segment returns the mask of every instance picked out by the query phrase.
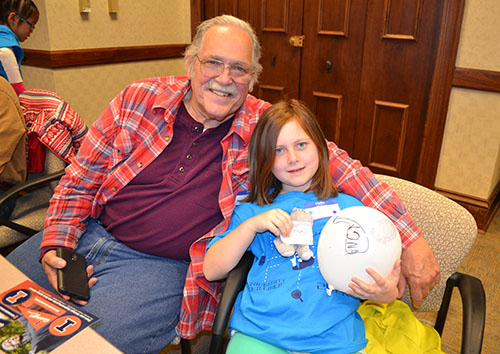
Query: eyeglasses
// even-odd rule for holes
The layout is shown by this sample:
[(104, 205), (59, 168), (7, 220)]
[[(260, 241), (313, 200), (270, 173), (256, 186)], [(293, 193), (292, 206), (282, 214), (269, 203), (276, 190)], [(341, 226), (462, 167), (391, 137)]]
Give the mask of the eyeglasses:
[(27, 20), (21, 17), (17, 14), (16, 13), (16, 17), (17, 17), (23, 22), (29, 25), (32, 31), (35, 29), (35, 24), (34, 24)]
[(222, 74), (226, 67), (229, 69), (229, 74), (232, 79), (235, 83), (242, 84), (248, 84), (251, 80), (253, 72), (253, 69), (249, 66), (242, 64), (227, 64), (219, 60), (211, 58), (204, 59), (200, 59), (197, 54), (195, 56), (200, 62), (201, 73), (206, 76), (211, 78), (216, 77)]

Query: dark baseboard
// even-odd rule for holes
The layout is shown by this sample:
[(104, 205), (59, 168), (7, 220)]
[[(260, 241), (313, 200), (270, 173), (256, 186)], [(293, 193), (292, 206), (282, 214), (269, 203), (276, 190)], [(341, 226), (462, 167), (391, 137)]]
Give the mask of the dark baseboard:
[(476, 221), (478, 227), (478, 231), (482, 233), (486, 232), (492, 220), (500, 206), (500, 180), (492, 194), (488, 200), (473, 197), (464, 195), (454, 192), (437, 188), (435, 190), (441, 194), (455, 201), (467, 209), (472, 214)]

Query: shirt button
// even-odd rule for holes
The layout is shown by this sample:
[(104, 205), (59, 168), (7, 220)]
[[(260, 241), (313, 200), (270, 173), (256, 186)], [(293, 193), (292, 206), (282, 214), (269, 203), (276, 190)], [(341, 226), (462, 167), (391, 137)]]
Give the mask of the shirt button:
[(169, 142), (170, 138), (169, 136), (165, 136), (164, 138), (167, 142), (168, 140)]
[(142, 168), (143, 164), (144, 163), (140, 162), (136, 165), (140, 168)]
[(115, 192), (117, 191), (117, 187), (113, 186), (115, 187), (112, 187), (112, 191)]
[(199, 144), (196, 140), (193, 144), (193, 146), (197, 147)]
[(178, 170), (179, 170), (179, 172), (183, 173), (185, 171), (184, 167), (181, 166)]
[(192, 159), (192, 155), (190, 154), (189, 154), (185, 157), (189, 160)]
[(196, 126), (194, 127), (194, 131), (198, 133), (198, 131), (199, 133), (201, 129), (199, 128), (201, 127)]

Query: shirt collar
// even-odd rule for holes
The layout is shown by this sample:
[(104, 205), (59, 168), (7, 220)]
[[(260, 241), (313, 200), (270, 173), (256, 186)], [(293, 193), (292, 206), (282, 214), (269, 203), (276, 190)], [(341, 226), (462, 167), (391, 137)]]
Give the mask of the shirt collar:
[(166, 85), (164, 89), (157, 96), (154, 101), (153, 108), (158, 108), (169, 109), (173, 104), (177, 111), (181, 103), (184, 98), (189, 92), (191, 88), (191, 81), (185, 78), (181, 78), (171, 85)]

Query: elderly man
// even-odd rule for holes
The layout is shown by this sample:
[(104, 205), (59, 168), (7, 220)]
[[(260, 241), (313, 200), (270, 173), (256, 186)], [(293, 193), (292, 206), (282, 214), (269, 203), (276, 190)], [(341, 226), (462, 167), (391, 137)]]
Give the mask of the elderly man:
[[(138, 81), (125, 88), (111, 103), (91, 128), (79, 153), (60, 182), (52, 199), (43, 236), (39, 234), (12, 253), (8, 259), (40, 284), (56, 288), (56, 270), (66, 264), (54, 254), (57, 247), (67, 247), (85, 255), (89, 264), (91, 298), (83, 308), (101, 318), (101, 324), (96, 330), (126, 353), (156, 353), (173, 339), (176, 333), (188, 338), (211, 326), (219, 284), (208, 282), (203, 276), (201, 267), (207, 241), (215, 234), (227, 229), (238, 193), (248, 188), (247, 146), (256, 121), (269, 104), (248, 94), (260, 73), (260, 47), (254, 32), (247, 23), (231, 16), (220, 16), (203, 22), (185, 56), (188, 77), (162, 77)], [(332, 175), (339, 189), (362, 200), (364, 204), (380, 209), (390, 216), (399, 229), (404, 246), (401, 292), (406, 285), (404, 277), (410, 282), (417, 304), (439, 280), (439, 267), (427, 244), (397, 197), (384, 185), (377, 182), (371, 173), (335, 146), (331, 151)], [(27, 260), (36, 258), (41, 243), (40, 257), (45, 273)]]

